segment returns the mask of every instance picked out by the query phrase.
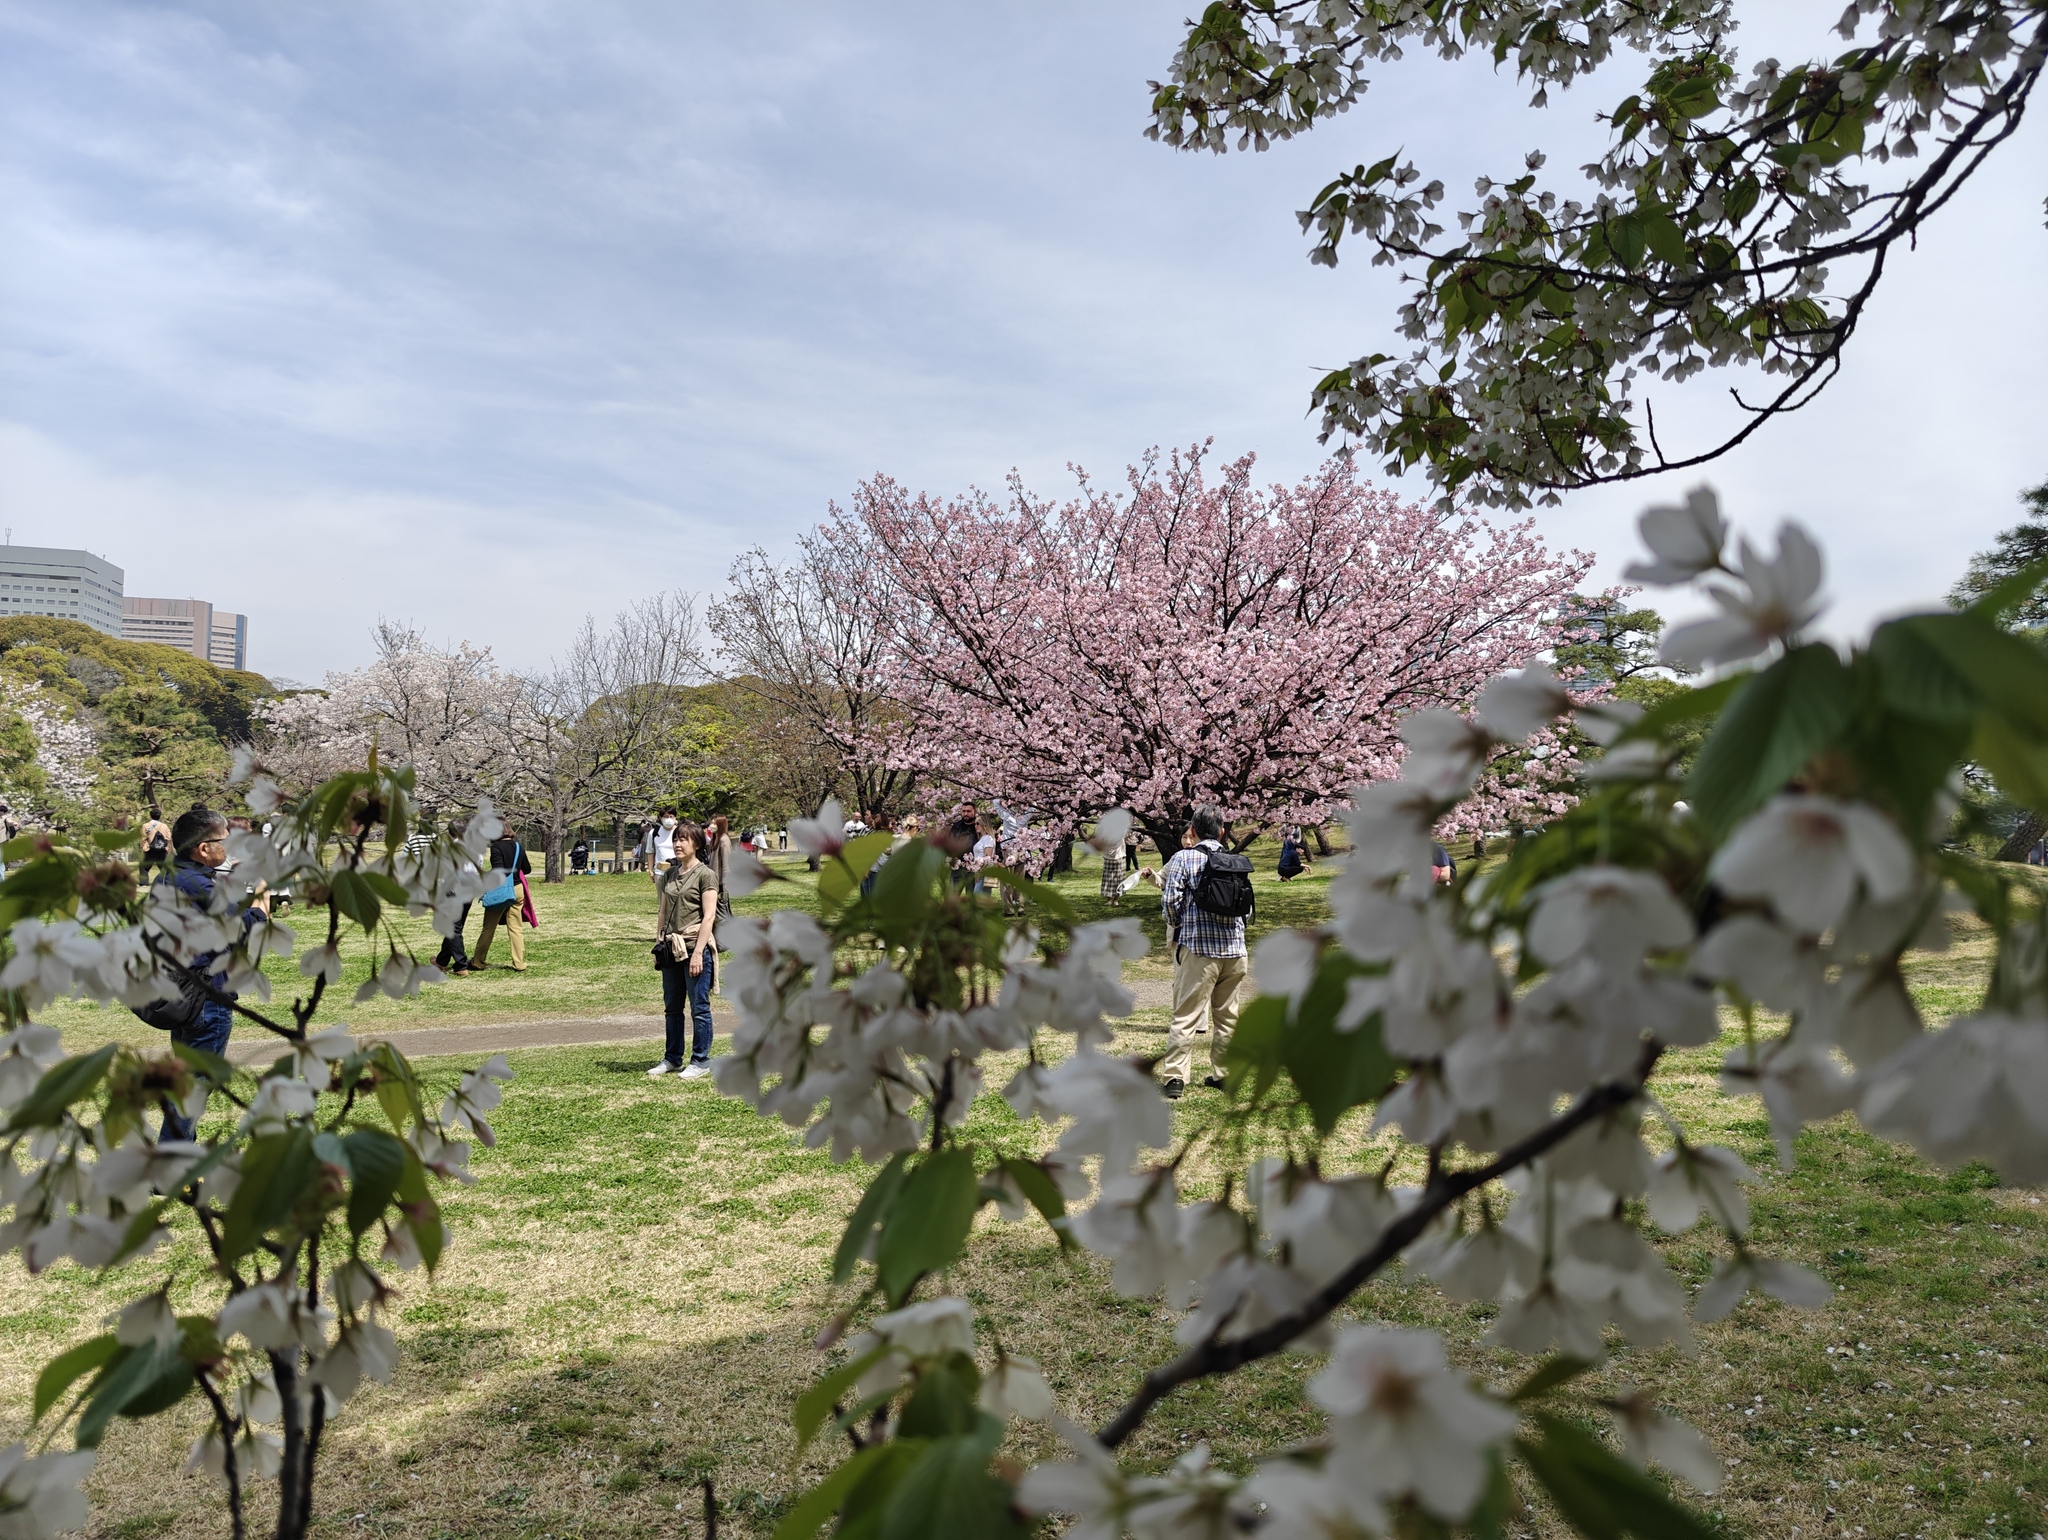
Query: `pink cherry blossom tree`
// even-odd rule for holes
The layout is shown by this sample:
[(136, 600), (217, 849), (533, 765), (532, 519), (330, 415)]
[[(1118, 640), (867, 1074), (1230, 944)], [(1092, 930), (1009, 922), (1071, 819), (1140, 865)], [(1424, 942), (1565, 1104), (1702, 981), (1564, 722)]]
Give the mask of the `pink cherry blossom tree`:
[[(1034, 496), (1013, 476), (1005, 499), (916, 495), (884, 476), (860, 485), (849, 510), (834, 509), (829, 535), (840, 548), (865, 547), (890, 580), (897, 695), (907, 719), (888, 747), (890, 757), (1068, 828), (1110, 806), (1128, 807), (1162, 848), (1173, 849), (1192, 806), (1212, 802), (1243, 829), (1281, 821), (1326, 822), (1353, 786), (1399, 773), (1401, 717), (1422, 707), (1466, 707), (1484, 681), (1551, 646), (1562, 604), (1591, 564), (1586, 554), (1551, 552), (1525, 523), (1503, 526), (1406, 502), (1361, 480), (1350, 458), (1335, 457), (1296, 485), (1257, 486), (1251, 454), (1218, 467), (1204, 444), (1130, 468), (1123, 489), (1104, 491), (1077, 467), (1077, 494), (1060, 504)], [(1493, 819), (1561, 808), (1560, 772), (1533, 773), (1524, 762), (1492, 789)]]

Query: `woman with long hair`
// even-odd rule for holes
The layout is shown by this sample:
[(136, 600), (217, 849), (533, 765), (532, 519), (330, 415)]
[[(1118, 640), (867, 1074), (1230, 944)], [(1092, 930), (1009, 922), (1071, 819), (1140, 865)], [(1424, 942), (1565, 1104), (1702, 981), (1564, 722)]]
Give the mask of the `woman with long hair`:
[(683, 822), (674, 829), (673, 859), (659, 881), (659, 935), (655, 962), (662, 975), (666, 1048), (662, 1059), (647, 1073), (656, 1077), (677, 1071), (683, 1081), (708, 1078), (713, 1029), (710, 999), (716, 976), (715, 926), (721, 890), (714, 870), (701, 856), (707, 845), (707, 834), (694, 823)]

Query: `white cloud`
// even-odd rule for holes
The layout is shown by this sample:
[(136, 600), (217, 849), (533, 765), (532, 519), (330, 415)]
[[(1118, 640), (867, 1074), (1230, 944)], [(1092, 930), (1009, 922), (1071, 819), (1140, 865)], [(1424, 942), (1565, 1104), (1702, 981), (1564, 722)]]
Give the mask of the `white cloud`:
[[(1075, 460), (1107, 480), (1146, 448), (1215, 434), (1222, 451), (1259, 450), (1264, 474), (1293, 477), (1321, 458), (1303, 411), (1318, 372), (1391, 340), (1396, 284), (1356, 256), (1333, 273), (1310, 268), (1291, 214), (1336, 170), (1401, 145), (1457, 192), (1543, 143), (1562, 182), (1604, 141), (1591, 116), (1631, 83), (1628, 58), (1540, 115), (1482, 61), (1390, 67), (1348, 118), (1263, 156), (1180, 156), (1141, 139), (1147, 78), (1160, 73), (1185, 7), (1154, 0), (1115, 9), (1056, 0), (1013, 11), (910, 0), (852, 10), (815, 0), (770, 11), (603, 0), (180, 10), (89, 0), (21, 0), (0, 9), (0, 100), (7, 102), (0, 265), (0, 507), (24, 543), (96, 536), (142, 592), (192, 591), (254, 615), (257, 666), (303, 678), (360, 659), (379, 612), (538, 662), (582, 617), (659, 587), (713, 588), (737, 549), (781, 542), (878, 470), (938, 492), (996, 485), (1013, 465), (1050, 494)], [(1984, 251), (2011, 253), (2006, 272), (2038, 267), (2043, 130), (2031, 123), (1898, 267), (1823, 402), (1706, 472), (1745, 525), (1798, 513), (1828, 540), (1843, 623), (1941, 590), (2048, 465), (2035, 463), (2048, 310), (2022, 283), (1986, 287)], [(1634, 511), (1672, 489), (1648, 482), (1575, 497), (1540, 521), (1555, 541), (1596, 549), (1610, 575), (1630, 556)], [(1828, 51), (1828, 6), (1760, 6), (1753, 47)], [(1716, 417), (1728, 377), (1656, 396), (1669, 435)]]

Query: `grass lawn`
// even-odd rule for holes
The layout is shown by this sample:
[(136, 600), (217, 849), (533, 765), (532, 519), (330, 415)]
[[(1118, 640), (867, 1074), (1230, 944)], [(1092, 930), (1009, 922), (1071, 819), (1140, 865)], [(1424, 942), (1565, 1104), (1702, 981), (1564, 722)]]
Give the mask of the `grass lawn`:
[[(447, 1204), (456, 1239), (437, 1279), (402, 1277), (397, 1326), (406, 1352), (393, 1388), (369, 1387), (338, 1421), (322, 1471), (319, 1534), (486, 1540), (701, 1535), (699, 1479), (713, 1476), (727, 1516), (720, 1532), (760, 1536), (823, 1459), (794, 1464), (788, 1405), (822, 1365), (809, 1339), (843, 1295), (826, 1281), (829, 1252), (861, 1179), (706, 1086), (645, 1079), (650, 1056), (601, 1046), (518, 1052), (494, 1150), (477, 1152), (481, 1182)], [(1839, 1120), (1803, 1135), (1799, 1171), (1778, 1174), (1758, 1104), (1724, 1099), (1715, 1087), (1716, 1048), (1671, 1059), (1655, 1087), (1701, 1134), (1729, 1142), (1765, 1175), (1755, 1200), (1758, 1246), (1816, 1267), (1842, 1291), (1830, 1310), (1805, 1316), (1752, 1295), (1729, 1320), (1701, 1330), (1697, 1356), (1619, 1350), (1592, 1385), (1652, 1385), (1734, 1462), (1713, 1511), (1730, 1535), (2032, 1536), (2045, 1528), (2039, 1446), (2048, 1429), (2042, 1208), (2035, 1193), (1999, 1188), (1980, 1170), (1947, 1175)], [(1171, 1347), (1172, 1319), (1157, 1302), (1117, 1300), (1093, 1258), (1064, 1259), (1037, 1224), (1003, 1226), (990, 1212), (954, 1285), (984, 1305), (979, 1337), (1040, 1358), (1067, 1414), (1098, 1422)], [(92, 1480), (97, 1537), (224, 1535), (213, 1488), (175, 1471), (201, 1419), (191, 1404), (151, 1423), (115, 1425)], [(21, 1434), (34, 1371), (127, 1296), (159, 1281), (186, 1251), (160, 1254), (105, 1285), (65, 1263), (32, 1284), (13, 1260), (0, 1270), (0, 1443)], [(1274, 1363), (1170, 1397), (1130, 1447), (1133, 1460), (1156, 1467), (1201, 1438), (1232, 1466), (1311, 1432), (1301, 1360)], [(639, 890), (542, 890), (544, 913), (622, 969)], [(1357, 1296), (1358, 1317), (1439, 1326), (1468, 1342), (1490, 1314), (1393, 1278)], [(1963, 1009), (1987, 961), (1980, 931), (1914, 977), (1930, 1011)], [(969, 1125), (977, 1141), (1025, 1151), (1049, 1139), (988, 1096)], [(1698, 1233), (1664, 1243), (1681, 1280), (1703, 1281), (1715, 1250)], [(1260, 893), (1268, 921), (1319, 904), (1321, 880)], [(1164, 1022), (1139, 1018), (1119, 1038), (1122, 1051), (1159, 1052)], [(1475, 1371), (1505, 1381), (1525, 1362), (1479, 1349), (1466, 1356)], [(1184, 1131), (1216, 1107), (1215, 1093), (1194, 1093), (1176, 1111)], [(348, 1016), (365, 1027), (428, 1008), (384, 1003)], [(1345, 1129), (1351, 1165), (1374, 1159), (1357, 1115)], [(574, 997), (573, 945), (570, 952), (549, 998)], [(1196, 1166), (1186, 1185), (1214, 1190), (1225, 1173)], [(1026, 1430), (1018, 1454), (1050, 1452), (1042, 1433)], [(458, 1063), (431, 1060), (429, 1072), (452, 1080)], [(1071, 884), (1093, 904), (1092, 870)]]

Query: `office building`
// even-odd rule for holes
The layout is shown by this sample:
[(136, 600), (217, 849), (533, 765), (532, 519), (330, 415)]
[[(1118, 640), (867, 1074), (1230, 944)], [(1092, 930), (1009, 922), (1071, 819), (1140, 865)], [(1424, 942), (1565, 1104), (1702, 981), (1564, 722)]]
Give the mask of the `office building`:
[(209, 660), (223, 669), (243, 670), (246, 666), (246, 655), (248, 620), (246, 615), (215, 610), (212, 619)]
[(174, 599), (133, 596), (124, 599), (121, 635), (128, 640), (172, 646), (223, 668), (239, 669), (246, 668), (248, 623), (246, 615), (216, 609), (208, 600)]
[(24, 614), (43, 615), (79, 621), (114, 637), (123, 636), (124, 570), (84, 550), (7, 545), (0, 546), (0, 617)]

